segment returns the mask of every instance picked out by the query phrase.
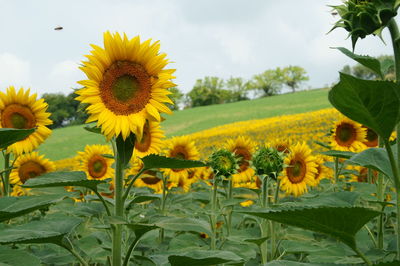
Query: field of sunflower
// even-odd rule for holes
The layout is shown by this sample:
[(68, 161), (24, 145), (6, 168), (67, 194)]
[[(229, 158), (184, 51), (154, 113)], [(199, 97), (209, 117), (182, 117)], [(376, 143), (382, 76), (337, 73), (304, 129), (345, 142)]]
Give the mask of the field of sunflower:
[[(167, 68), (166, 54), (160, 52), (160, 44), (151, 40), (142, 41), (139, 37), (129, 38), (125, 34), (104, 32), (104, 47), (94, 45), (80, 68), (88, 78), (78, 83), (84, 87), (77, 92), (77, 100), (87, 105), (88, 121), (87, 134), (98, 134), (105, 137), (107, 145), (88, 145), (74, 157), (53, 163), (35, 151), (50, 134), (47, 104), (28, 90), (11, 87), (0, 93), (0, 145), (5, 167), (1, 169), (0, 204), (0, 264), (9, 265), (258, 265), (400, 265), (400, 146), (397, 137), (400, 130), (400, 82), (383, 80), (388, 69), (400, 64), (399, 33), (395, 19), (400, 1), (362, 1), (350, 0), (335, 8), (342, 19), (335, 25), (349, 31), (354, 46), (358, 39), (388, 27), (394, 44), (395, 61), (383, 63), (371, 57), (357, 55), (343, 47), (337, 49), (381, 76), (381, 80), (363, 80), (341, 72), (339, 81), (329, 92), (329, 101), (335, 108), (305, 113), (232, 123), (187, 135), (165, 139), (160, 125), (163, 113), (172, 113), (168, 107), (175, 70)], [(400, 76), (400, 67), (395, 74)]]

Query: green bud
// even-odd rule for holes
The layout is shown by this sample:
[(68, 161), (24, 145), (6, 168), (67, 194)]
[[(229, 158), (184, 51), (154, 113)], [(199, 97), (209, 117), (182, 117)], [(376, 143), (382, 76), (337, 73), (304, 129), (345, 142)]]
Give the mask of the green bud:
[(253, 157), (252, 164), (256, 171), (257, 175), (266, 175), (270, 177), (276, 177), (283, 169), (284, 153), (278, 152), (276, 149), (268, 147), (263, 147), (256, 152)]
[(223, 176), (228, 177), (235, 173), (237, 172), (235, 171), (239, 168), (238, 161), (238, 160), (233, 153), (225, 149), (220, 149), (222, 150), (215, 151), (209, 158), (209, 164), (217, 176)]

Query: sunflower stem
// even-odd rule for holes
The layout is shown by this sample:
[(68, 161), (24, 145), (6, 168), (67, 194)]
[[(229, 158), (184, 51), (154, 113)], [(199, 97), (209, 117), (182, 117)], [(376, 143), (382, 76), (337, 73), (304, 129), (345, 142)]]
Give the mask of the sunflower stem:
[[(167, 193), (168, 188), (167, 185), (167, 179), (163, 174), (162, 180), (163, 184), (162, 191), (162, 196), (161, 200), (160, 209), (162, 215), (165, 216), (165, 208)], [(162, 228), (160, 228), (159, 239), (161, 244), (163, 242), (164, 238), (164, 229)]]
[(336, 157), (334, 159), (334, 175), (335, 183), (338, 184), (339, 180), (339, 159), (340, 158)]
[[(271, 260), (273, 260), (274, 259), (277, 252), (276, 247), (277, 247), (276, 243), (277, 239), (276, 234), (277, 232), (276, 227), (280, 226), (278, 225), (280, 224), (273, 221), (271, 221)], [(276, 186), (274, 196), (274, 204), (277, 204), (279, 199), (279, 195), (280, 179), (275, 176), (276, 182)]]
[[(266, 209), (269, 205), (268, 198), (268, 181), (269, 177), (267, 175), (263, 175), (262, 177), (261, 175), (262, 181), (262, 189), (261, 194), (262, 192), (261, 206)], [(261, 256), (263, 265), (267, 263), (268, 261), (268, 240), (265, 240), (261, 245)], [(268, 235), (269, 221), (266, 219), (262, 219), (261, 226), (261, 237), (267, 237)]]
[[(231, 228), (232, 216), (233, 206), (229, 206), (227, 221), (227, 236), (229, 236), (231, 232)], [(232, 198), (233, 192), (233, 186), (232, 177), (230, 177), (228, 183), (228, 195), (227, 199), (229, 202)]]
[(125, 202), (134, 183), (141, 174), (145, 171), (143, 167), (130, 181), (130, 182), (127, 187), (122, 197), (123, 201)]
[(10, 186), (9, 182), (10, 170), (10, 153), (7, 153), (7, 151), (4, 155), (4, 180), (3, 187), (5, 197), (10, 195)]
[(108, 216), (112, 216), (110, 209), (109, 209), (107, 204), (103, 197), (102, 196), (97, 190), (96, 188), (95, 190), (93, 190), (94, 192), (100, 200), (105, 208), (106, 212)]
[(367, 171), (367, 176), (368, 184), (372, 184), (373, 182), (373, 174), (372, 169), (368, 168)]
[(352, 248), (357, 254), (360, 258), (364, 260), (364, 261), (368, 266), (372, 266), (373, 265), (371, 261), (356, 247), (352, 247)]
[[(384, 239), (384, 232), (383, 228), (384, 224), (384, 214), (382, 210), (382, 212), (378, 218), (378, 233), (377, 248), (379, 249), (383, 249)], [(385, 187), (383, 183), (384, 183), (383, 176), (381, 173), (378, 173), (377, 182), (377, 197), (380, 202), (384, 201), (384, 195)], [(383, 211), (383, 206), (382, 209)]]
[(132, 253), (140, 239), (141, 238), (135, 238), (135, 239), (130, 245), (126, 254), (122, 265), (125, 266), (129, 265), (128, 264)]
[(217, 220), (216, 210), (217, 200), (217, 186), (218, 176), (216, 175), (214, 175), (212, 192), (211, 197), (211, 209), (212, 207), (211, 214), (211, 227), (212, 231), (211, 242), (211, 249), (214, 250), (216, 249), (216, 239), (217, 235), (216, 230), (217, 230), (216, 226)]

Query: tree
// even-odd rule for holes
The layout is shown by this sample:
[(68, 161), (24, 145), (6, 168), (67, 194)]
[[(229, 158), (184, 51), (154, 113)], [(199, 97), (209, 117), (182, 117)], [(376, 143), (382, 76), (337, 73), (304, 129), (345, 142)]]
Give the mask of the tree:
[(179, 110), (179, 105), (182, 101), (184, 95), (177, 87), (176, 87), (169, 88), (169, 91), (173, 93), (169, 95), (169, 98), (175, 103), (173, 104), (168, 104), (168, 107), (172, 110)]
[[(369, 80), (373, 80), (380, 79), (380, 76), (368, 68), (358, 63), (358, 64), (355, 65), (351, 67), (349, 65), (345, 65), (341, 71), (339, 72), (341, 72), (352, 75), (361, 79)], [(383, 67), (384, 76), (386, 80), (394, 80), (395, 73), (393, 72), (395, 71), (394, 66), (394, 60), (393, 56), (386, 55), (382, 55), (376, 58), (380, 61), (380, 62)]]
[(223, 79), (216, 77), (206, 77), (203, 79), (198, 79), (195, 84), (193, 88), (187, 95), (190, 101), (192, 107), (223, 103), (224, 101), (224, 94), (223, 89), (224, 83)]
[(298, 88), (303, 81), (305, 81), (309, 80), (309, 77), (305, 74), (307, 74), (306, 70), (299, 66), (287, 66), (289, 67), (285, 67), (282, 71), (282, 79), (285, 84), (289, 87), (291, 88), (293, 93), (295, 92), (296, 88)]
[(265, 96), (269, 96), (274, 95), (280, 92), (281, 91), (283, 82), (280, 68), (276, 68), (275, 70), (267, 70), (260, 74), (254, 75), (252, 80), (250, 81), (249, 86), (253, 89), (259, 90), (263, 91), (264, 95)]
[(234, 102), (239, 101), (246, 100), (250, 99), (247, 96), (248, 91), (249, 87), (249, 83), (248, 81), (244, 81), (242, 78), (238, 77), (234, 78), (235, 77), (232, 77), (226, 81), (225, 84), (229, 92), (229, 96), (227, 100), (227, 102)]

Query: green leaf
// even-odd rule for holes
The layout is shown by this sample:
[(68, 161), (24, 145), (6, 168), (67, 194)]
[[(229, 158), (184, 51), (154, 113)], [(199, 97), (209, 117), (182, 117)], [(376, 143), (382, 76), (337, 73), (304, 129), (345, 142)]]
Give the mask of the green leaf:
[(347, 56), (356, 61), (362, 65), (368, 68), (377, 74), (383, 79), (384, 77), (382, 70), (380, 61), (378, 59), (368, 56), (358, 55), (343, 47), (332, 47), (333, 49), (337, 49)]
[(157, 225), (151, 224), (142, 224), (138, 223), (136, 224), (127, 224), (127, 227), (134, 231), (136, 239), (137, 239), (141, 238), (144, 234), (152, 230), (159, 228)]
[(380, 214), (380, 212), (365, 208), (359, 207), (318, 207), (316, 208), (287, 208), (264, 210), (258, 210), (242, 212), (246, 214), (256, 216), (289, 225), (299, 227), (304, 229), (327, 234), (343, 242), (353, 248), (356, 246), (355, 239), (355, 234), (369, 221)]
[(357, 165), (373, 169), (378, 171), (382, 173), (388, 177), (393, 180), (393, 174), (389, 158), (386, 150), (382, 148), (370, 148), (365, 150), (358, 154), (356, 154), (349, 159), (348, 163)]
[(41, 265), (41, 262), (39, 258), (25, 251), (16, 249), (12, 249), (8, 250), (1, 250), (0, 255), (0, 265), (3, 266), (9, 265), (11, 266), (15, 265), (34, 266)]
[(158, 199), (162, 198), (160, 197), (162, 196), (156, 194), (154, 195), (140, 195), (135, 197), (130, 203), (131, 204), (140, 203), (148, 201), (152, 201)]
[(10, 197), (4, 197), (0, 198), (0, 222), (29, 213), (42, 208), (45, 208), (63, 199), (65, 197), (62, 195), (44, 195), (40, 196), (32, 196)]
[(65, 235), (69, 233), (78, 225), (84, 220), (77, 218), (69, 216), (56, 216), (58, 217), (49, 218), (38, 221), (34, 221), (26, 224), (15, 226), (10, 226), (3, 229), (0, 236), (0, 244), (25, 243), (51, 243), (61, 245), (63, 245), (63, 239)]
[(84, 127), (84, 129), (90, 132), (102, 135), (101, 128), (100, 128), (96, 126), (97, 125), (93, 126), (88, 125)]
[[(321, 264), (309, 263), (303, 263), (295, 261), (281, 260), (275, 260), (270, 262), (264, 265), (267, 266), (321, 266)], [(322, 264), (325, 266), (335, 265), (336, 266), (340, 266), (340, 264), (333, 263), (331, 264)]]
[(400, 260), (394, 260), (396, 261), (384, 262), (380, 262), (376, 264), (373, 265), (375, 266), (396, 266), (400, 265)]
[(201, 233), (205, 233), (209, 235), (211, 235), (212, 234), (211, 229), (208, 222), (202, 220), (191, 218), (166, 218), (155, 223), (158, 227), (163, 228), (167, 230), (180, 231), (191, 231)]
[(202, 167), (206, 166), (206, 164), (200, 161), (190, 160), (186, 160), (175, 158), (167, 157), (159, 155), (154, 154), (150, 154), (140, 159), (143, 161), (144, 165), (144, 169), (149, 170), (147, 169), (162, 168), (169, 168), (178, 169), (187, 168)]
[(123, 135), (119, 135), (116, 140), (117, 152), (118, 156), (118, 160), (121, 164), (124, 169), (129, 163), (133, 153), (135, 145), (135, 136), (134, 134), (130, 134), (125, 141), (122, 136)]
[(259, 246), (266, 241), (269, 237), (263, 237), (259, 238), (253, 238), (243, 239), (243, 241), (253, 243)]
[(36, 130), (34, 129), (24, 129), (4, 128), (0, 128), (0, 150), (4, 149), (13, 144), (16, 142), (23, 140), (26, 138)]
[(85, 173), (81, 171), (72, 171), (70, 172), (67, 171), (63, 172), (53, 172), (45, 174), (35, 178), (28, 179), (22, 187), (33, 188), (53, 187), (76, 186), (85, 187), (93, 190), (97, 190), (97, 185), (108, 182), (105, 180), (88, 180)]
[(348, 151), (341, 151), (335, 150), (331, 150), (329, 151), (321, 152), (321, 154), (328, 156), (341, 158), (348, 159), (355, 155), (355, 153)]
[(359, 79), (340, 72), (340, 82), (332, 88), (329, 94), (329, 100), (333, 106), (346, 116), (374, 130), (377, 134), (386, 139), (389, 138), (395, 126), (399, 122), (400, 114), (400, 103), (399, 94), (400, 88), (398, 84), (388, 81), (375, 81)]
[(235, 253), (227, 251), (207, 250), (195, 250), (193, 251), (183, 252), (182, 254), (169, 256), (168, 259), (172, 266), (190, 265), (192, 266), (215, 265), (223, 263), (232, 262), (239, 262), (243, 259), (235, 254)]

